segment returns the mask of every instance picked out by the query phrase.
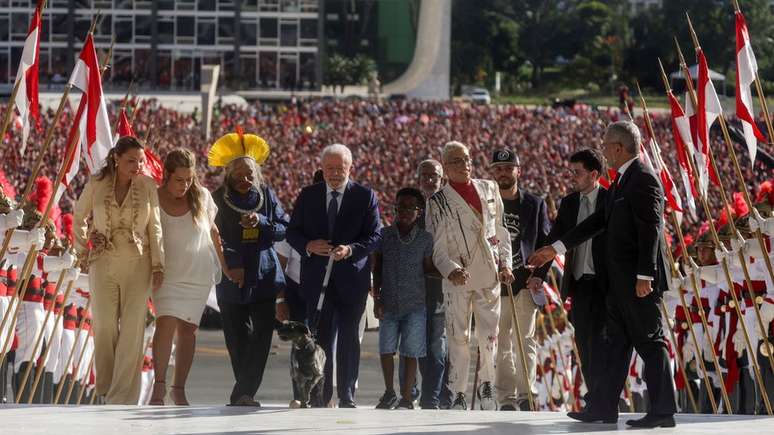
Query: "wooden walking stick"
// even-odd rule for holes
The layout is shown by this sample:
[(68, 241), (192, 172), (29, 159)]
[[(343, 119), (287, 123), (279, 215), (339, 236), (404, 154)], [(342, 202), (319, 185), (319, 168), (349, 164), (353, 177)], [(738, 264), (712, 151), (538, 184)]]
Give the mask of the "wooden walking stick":
[(518, 317), (516, 313), (516, 308), (515, 299), (513, 293), (512, 286), (509, 282), (506, 287), (507, 287), (511, 308), (513, 326), (517, 336), (517, 339), (525, 380), (527, 384), (527, 394), (530, 410), (533, 412), (537, 411), (536, 405), (531, 388), (530, 377), (527, 368), (527, 362), (521, 329), (518, 322)]
[[(748, 331), (734, 287), (729, 264), (729, 258), (725, 255), (720, 259), (722, 267), (740, 324), (748, 354), (753, 365), (756, 380), (761, 390), (761, 395), (769, 415), (773, 415), (772, 409), (761, 374), (754, 349), (751, 344)], [(725, 247), (720, 240), (712, 218), (706, 198), (704, 202), (705, 210), (714, 241), (719, 250), (726, 252)], [(682, 66), (683, 66), (684, 74), (688, 73), (686, 80), (688, 83), (688, 90), (695, 107), (699, 108), (696, 102), (696, 96), (692, 81), (680, 49), (677, 40), (675, 39)], [(727, 201), (724, 188), (721, 181), (719, 187), (720, 194), (729, 218), (728, 220), (734, 234), (737, 234), (730, 206)], [(700, 50), (696, 37), (689, 19), (688, 21), (696, 49)], [(719, 177), (714, 161), (711, 148), (708, 147), (710, 160), (716, 173)], [(746, 268), (745, 256), (742, 251), (740, 257), (742, 268)], [(719, 120), (723, 119), (721, 114)], [(733, 147), (729, 142), (729, 146)], [(721, 121), (721, 126), (724, 125)]]
[(471, 402), (471, 410), (475, 410), (475, 405), (476, 401), (478, 384), (479, 378), (480, 365), (481, 361), (480, 350), (477, 343), (477, 355), (475, 373), (474, 375), (473, 394)]
[(86, 320), (86, 313), (88, 313), (91, 303), (91, 297), (89, 297), (84, 308), (84, 314), (79, 323), (79, 325), (75, 333), (75, 338), (68, 355), (67, 361), (64, 367), (64, 373), (56, 392), (53, 403), (54, 405), (58, 404), (60, 398), (63, 391), (64, 386), (67, 382), (68, 378), (70, 378), (70, 382), (74, 382), (73, 378), (74, 374), (72, 376), (68, 373), (68, 369), (73, 361), (77, 346), (80, 340), (81, 332)]
[[(37, 349), (41, 345), (47, 323), (55, 305), (53, 302), (46, 311), (43, 321), (35, 338), (31, 352), (30, 362), (27, 366), (23, 374), (21, 382), (17, 390), (17, 394), (15, 399), (15, 403), (20, 403), (21, 397), (24, 391), (33, 366)], [(56, 286), (54, 297), (58, 294), (61, 288), (67, 269), (63, 269), (60, 273)], [(45, 366), (45, 357), (39, 358)], [(30, 394), (28, 403), (31, 403), (32, 398), (32, 394)], [(50, 349), (50, 344), (46, 347)]]
[[(702, 348), (694, 330), (693, 323), (689, 321), (689, 334), (697, 351), (697, 362), (703, 374), (703, 380), (708, 394), (708, 398), (714, 413), (718, 413), (718, 407), (714, 396), (710, 378), (701, 351)], [(641, 103), (645, 117), (645, 123), (648, 133), (651, 137), (655, 137), (655, 131), (653, 127), (649, 116), (649, 112), (638, 82), (636, 83)], [(720, 374), (719, 362), (714, 351), (714, 345), (702, 306), (700, 317), (705, 319), (703, 323), (705, 333), (715, 362), (715, 370)], [(672, 209), (670, 216), (683, 253), (687, 254), (687, 250), (682, 233), (679, 220), (677, 218), (676, 212)], [(679, 275), (671, 250), (666, 249), (670, 265), (671, 277), (678, 277)], [(682, 306), (686, 313), (690, 312), (689, 306), (681, 289), (677, 289), (679, 294)], [(698, 296), (699, 292), (697, 286), (695, 293), (697, 304), (701, 305), (701, 298)], [(668, 82), (664, 81), (667, 88), (667, 92), (671, 94), (671, 89), (668, 88)], [(663, 79), (665, 80), (665, 75), (659, 59)], [(724, 393), (724, 399), (727, 403), (727, 393)], [(665, 247), (667, 245), (666, 238), (664, 238)], [(691, 191), (686, 193), (690, 195)]]
[[(27, 403), (30, 404), (34, 396), (42, 376), (43, 372), (39, 370), (36, 374), (33, 383), (31, 392)], [(51, 337), (54, 337), (58, 329), (61, 320), (65, 312), (64, 305), (58, 314), (57, 314), (54, 325), (54, 329), (52, 330)], [(75, 281), (74, 280), (69, 282), (66, 290), (63, 296), (63, 300), (66, 301), (74, 285)], [(41, 359), (43, 362), (47, 359), (51, 346), (46, 346)], [(25, 384), (24, 380), (22, 383), (22, 389)]]

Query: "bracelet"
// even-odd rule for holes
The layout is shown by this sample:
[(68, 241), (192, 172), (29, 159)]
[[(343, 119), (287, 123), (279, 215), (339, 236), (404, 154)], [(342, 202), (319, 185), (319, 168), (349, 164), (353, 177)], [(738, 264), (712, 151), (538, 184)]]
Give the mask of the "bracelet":
[(278, 298), (275, 300), (275, 304), (278, 304), (285, 303), (285, 298)]

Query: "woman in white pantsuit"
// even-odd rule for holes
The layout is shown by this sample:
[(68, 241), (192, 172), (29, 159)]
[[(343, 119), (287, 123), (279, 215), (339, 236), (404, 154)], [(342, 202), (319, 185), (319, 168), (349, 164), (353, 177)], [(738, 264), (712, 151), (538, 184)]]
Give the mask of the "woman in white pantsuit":
[(157, 311), (156, 329), (153, 340), (153, 353), (155, 368), (155, 381), (149, 405), (163, 405), (166, 392), (166, 373), (170, 358), (173, 337), (177, 336), (174, 381), (170, 395), (175, 405), (188, 405), (184, 389), (186, 380), (192, 364), (195, 347), (195, 336), (210, 290), (220, 279), (222, 266), (224, 262), (219, 233), (214, 221), (217, 210), (209, 192), (198, 183), (195, 171), (195, 157), (189, 150), (175, 149), (167, 155), (164, 162), (164, 183), (158, 190), (164, 246), (167, 253), (165, 281), (161, 287), (153, 293), (154, 305)]

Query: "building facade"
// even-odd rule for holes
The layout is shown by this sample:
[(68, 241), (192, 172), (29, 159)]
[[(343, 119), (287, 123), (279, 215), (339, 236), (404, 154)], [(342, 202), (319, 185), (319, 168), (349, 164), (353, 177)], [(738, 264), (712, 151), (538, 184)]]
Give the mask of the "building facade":
[[(315, 90), (320, 88), (322, 73), (320, 60), (323, 23), (320, 18), (324, 7), (324, 0), (49, 0), (43, 15), (40, 55), (40, 83), (43, 90), (63, 85), (68, 78), (94, 15), (99, 9), (103, 17), (95, 34), (95, 40), (100, 56), (105, 54), (113, 37), (115, 42), (110, 71), (104, 79), (106, 88), (125, 89), (132, 80), (137, 88), (176, 91), (198, 91), (201, 64), (221, 64), (220, 86), (231, 90)], [(30, 18), (37, 0), (0, 0), (0, 85), (13, 84)]]

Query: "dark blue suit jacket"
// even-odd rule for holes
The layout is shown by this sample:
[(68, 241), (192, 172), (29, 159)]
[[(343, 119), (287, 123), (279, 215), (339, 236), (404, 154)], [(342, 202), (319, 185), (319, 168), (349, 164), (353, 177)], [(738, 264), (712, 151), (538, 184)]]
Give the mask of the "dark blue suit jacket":
[(273, 247), (274, 242), (284, 239), (287, 222), (287, 216), (273, 190), (265, 185), (261, 187), (264, 197), (264, 204), (257, 212), (259, 216), (258, 230), (260, 234), (256, 240), (243, 240), (243, 229), (239, 223), (241, 214), (228, 206), (224, 199), (225, 188), (221, 187), (211, 194), (218, 209), (215, 222), (219, 230), (226, 262), (229, 268), (243, 268), (245, 272), (245, 285), (241, 288), (224, 276), (216, 288), (217, 300), (221, 302), (245, 304), (272, 299), (285, 287), (284, 275)]
[(332, 236), (328, 234), (326, 183), (320, 183), (305, 187), (300, 193), (293, 210), (286, 236), (288, 242), (301, 256), (301, 294), (309, 301), (316, 301), (320, 294), (328, 257), (315, 255), (307, 256), (306, 246), (309, 241), (317, 239), (329, 240), (332, 245), (350, 245), (353, 253), (350, 257), (334, 263), (330, 280), (335, 283), (335, 289), (340, 299), (357, 301), (367, 293), (370, 286), (370, 274), (369, 255), (376, 247), (380, 239), (381, 224), (377, 199), (373, 190), (351, 181), (345, 187)]

